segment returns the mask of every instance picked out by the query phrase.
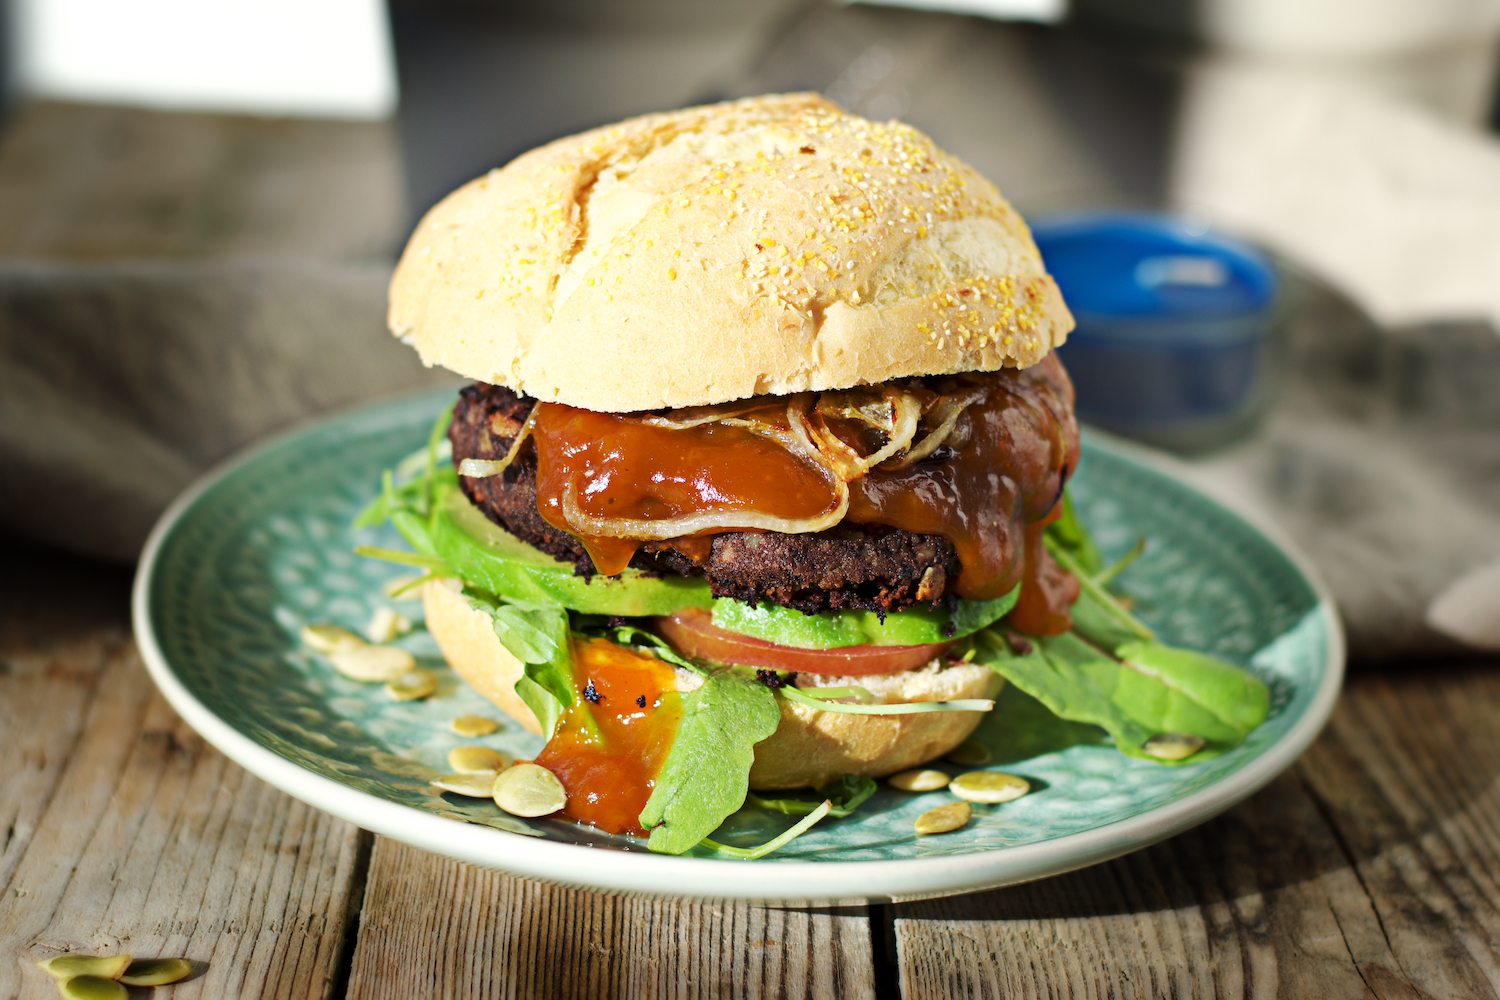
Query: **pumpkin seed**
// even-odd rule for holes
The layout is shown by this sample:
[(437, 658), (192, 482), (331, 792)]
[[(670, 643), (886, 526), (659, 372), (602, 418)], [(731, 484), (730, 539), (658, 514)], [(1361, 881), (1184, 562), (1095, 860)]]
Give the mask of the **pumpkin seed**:
[(127, 989), (116, 980), (94, 975), (81, 975), (64, 980), (59, 987), (62, 996), (68, 1000), (128, 1000), (129, 995)]
[(972, 815), (972, 808), (968, 802), (960, 800), (930, 809), (917, 818), (914, 825), (917, 835), (939, 834), (959, 830), (968, 823)]
[(365, 645), (364, 641), (351, 632), (341, 627), (327, 624), (307, 624), (300, 630), (300, 642), (309, 648), (324, 655), (330, 655), (341, 650), (359, 648)]
[(950, 784), (950, 776), (944, 772), (933, 769), (913, 769), (893, 775), (887, 779), (892, 787), (902, 791), (916, 793), (940, 790)]
[(452, 729), (458, 734), (467, 738), (481, 737), (492, 734), (500, 728), (498, 722), (490, 718), (471, 714), (458, 717), (452, 721)]
[(566, 793), (561, 783), (550, 770), (532, 763), (519, 763), (503, 771), (495, 778), (492, 791), (495, 803), (505, 812), (522, 817), (540, 817), (556, 812), (566, 805)]
[(450, 751), (447, 758), (449, 766), (455, 772), (471, 774), (488, 774), (492, 776), (505, 766), (505, 759), (501, 754), (490, 748), (481, 746), (459, 746)]
[(178, 958), (145, 959), (132, 962), (120, 978), (120, 982), (129, 986), (148, 987), (167, 985), (181, 981), (192, 974), (193, 967), (191, 962)]
[(409, 652), (395, 647), (366, 645), (362, 643), (357, 647), (338, 649), (329, 654), (330, 661), (339, 673), (352, 680), (368, 683), (387, 683), (415, 669), (415, 659)]
[(97, 956), (77, 954), (63, 954), (37, 964), (55, 978), (66, 979), (84, 975), (101, 977), (107, 979), (118, 979), (130, 964), (133, 957), (129, 955)]
[(993, 757), (987, 747), (973, 740), (966, 740), (945, 755), (945, 759), (957, 765), (965, 767), (978, 767), (989, 763)]
[(1011, 801), (1027, 794), (1030, 790), (1030, 784), (1026, 779), (1007, 773), (983, 771), (970, 771), (956, 777), (949, 786), (949, 791), (960, 798), (972, 802), (995, 804)]
[(411, 623), (409, 619), (387, 607), (381, 607), (376, 609), (366, 627), (366, 634), (370, 641), (377, 644), (390, 642), (411, 629)]
[(421, 700), (431, 696), (437, 690), (438, 678), (432, 671), (421, 668), (415, 668), (405, 672), (386, 685), (386, 691), (393, 698), (399, 701)]
[(1157, 759), (1171, 761), (1181, 761), (1203, 749), (1205, 742), (1203, 738), (1192, 734), (1180, 733), (1168, 733), (1155, 736), (1145, 742), (1142, 748), (1146, 754)]
[(448, 792), (466, 797), (486, 799), (491, 798), (496, 777), (494, 772), (460, 773), (449, 774), (430, 781), (431, 785)]

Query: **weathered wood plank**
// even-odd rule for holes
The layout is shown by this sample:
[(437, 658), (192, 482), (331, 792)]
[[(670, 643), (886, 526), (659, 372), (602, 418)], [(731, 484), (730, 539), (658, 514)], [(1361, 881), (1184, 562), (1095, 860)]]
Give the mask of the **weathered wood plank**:
[(1432, 669), (1407, 668), (1384, 675), (1359, 677), (1346, 694), (1327, 736), (1312, 749), (1304, 768), (1306, 783), (1335, 832), (1380, 920), (1379, 930), (1401, 973), (1434, 997), (1494, 997), (1500, 994), (1500, 724), (1500, 676), (1490, 664)]
[(1500, 986), (1500, 932), (1496, 908), (1500, 845), (1500, 748), (1493, 721), (1500, 709), (1500, 681), (1473, 672), (1457, 680), (1363, 678), (1351, 685), (1329, 731), (1303, 762), (1250, 801), (1200, 829), (1107, 865), (1012, 890), (895, 908), (895, 935), (905, 997), (1227, 997), (1254, 996), (1495, 997)]
[(330, 994), (351, 920), (350, 902), (362, 868), (364, 835), (267, 787), (206, 746), (155, 693), (126, 629), (124, 573), (44, 554), (8, 554), (0, 587), (0, 736), (9, 770), (0, 787), (0, 826), (5, 830), (0, 876), (0, 996), (43, 995), (47, 979), (30, 961), (66, 950), (186, 957), (207, 966), (201, 977), (178, 989), (174, 997), (312, 997)]
[(355, 999), (407, 996), (570, 997), (874, 997), (875, 989), (869, 921), (865, 909), (803, 911), (724, 903), (675, 902), (610, 896), (544, 885), (444, 859), (380, 838), (373, 855), (348, 996)]

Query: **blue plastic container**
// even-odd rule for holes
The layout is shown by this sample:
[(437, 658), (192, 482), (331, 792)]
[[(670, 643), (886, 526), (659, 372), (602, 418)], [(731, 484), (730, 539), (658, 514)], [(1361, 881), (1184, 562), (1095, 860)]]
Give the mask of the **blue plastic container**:
[(1199, 450), (1228, 442), (1250, 429), (1267, 402), (1279, 283), (1274, 265), (1254, 248), (1177, 217), (1140, 214), (1088, 214), (1046, 219), (1032, 229), (1038, 246), (1079, 325), (1059, 353), (1078, 389), (1078, 414), (1087, 421), (1124, 434), (1182, 450)]

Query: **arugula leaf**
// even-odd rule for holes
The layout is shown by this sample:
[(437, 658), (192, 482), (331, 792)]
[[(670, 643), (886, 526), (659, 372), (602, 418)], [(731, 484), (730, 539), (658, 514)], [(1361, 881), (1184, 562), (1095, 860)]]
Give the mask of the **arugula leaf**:
[(516, 693), (535, 714), (545, 735), (551, 735), (563, 710), (574, 702), (568, 611), (558, 606), (530, 605), (499, 601), (477, 591), (465, 589), (464, 593), (472, 607), (484, 612), (490, 617), (496, 635), (504, 648), (523, 663), (523, 674), (516, 683)]
[(1082, 572), (1092, 576), (1100, 573), (1103, 568), (1103, 559), (1092, 537), (1078, 515), (1070, 493), (1065, 492), (1061, 500), (1062, 514), (1045, 529), (1045, 538), (1049, 543), (1049, 551), (1055, 546), (1065, 550)]
[(828, 782), (813, 792), (787, 792), (771, 797), (751, 793), (747, 800), (754, 805), (788, 815), (803, 816), (811, 813), (827, 801), (831, 804), (828, 815), (837, 818), (847, 817), (874, 794), (878, 786), (872, 778), (858, 775), (847, 775)]
[(638, 820), (650, 833), (648, 848), (661, 853), (681, 854), (698, 844), (744, 803), (748, 790), (748, 779), (755, 744), (771, 736), (780, 722), (780, 710), (772, 690), (742, 672), (726, 669), (708, 674), (700, 687), (683, 695), (681, 722), (654, 789)]
[(443, 471), (439, 467), (439, 456), (457, 402), (447, 407), (438, 415), (430, 429), (426, 445), (397, 463), (395, 472), (388, 470), (383, 474), (381, 493), (357, 515), (352, 525), (356, 528), (374, 527), (393, 519), (394, 514), (404, 511), (424, 519), (432, 512), (436, 485)]
[(1185, 732), (1199, 735), (1211, 743), (1237, 743), (1266, 719), (1269, 713), (1269, 689), (1257, 676), (1198, 651), (1170, 647), (1160, 643), (1136, 642), (1120, 647), (1116, 652), (1125, 668), (1116, 698), (1138, 718), (1160, 719), (1160, 732)]
[(702, 845), (713, 849), (719, 853), (743, 860), (752, 861), (769, 855), (797, 838), (826, 816), (832, 813), (832, 801), (825, 800), (814, 807), (800, 820), (791, 827), (772, 839), (755, 847), (745, 848), (722, 844), (705, 837), (701, 842)]
[(1074, 631), (1090, 641), (1108, 649), (1114, 649), (1125, 643), (1141, 640), (1154, 640), (1155, 634), (1134, 616), (1090, 574), (1083, 567), (1068, 550), (1048, 536), (1043, 538), (1049, 552), (1062, 568), (1075, 576), (1080, 586), (1079, 597), (1071, 609)]
[(976, 658), (1062, 718), (1097, 725), (1106, 730), (1123, 753), (1157, 761), (1142, 749), (1149, 738), (1166, 733), (1187, 733), (1203, 738), (1208, 746), (1192, 759), (1223, 751), (1243, 740), (1269, 714), (1269, 690), (1256, 676), (1206, 655), (1151, 643), (1126, 644), (1119, 660), (1072, 634), (1033, 639), (1014, 651), (1001, 635), (985, 633)]

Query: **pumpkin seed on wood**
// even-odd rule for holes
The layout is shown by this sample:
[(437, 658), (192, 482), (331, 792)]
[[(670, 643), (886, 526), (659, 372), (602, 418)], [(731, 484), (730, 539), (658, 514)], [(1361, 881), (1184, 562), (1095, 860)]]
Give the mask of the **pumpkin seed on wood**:
[(115, 980), (95, 975), (80, 975), (61, 981), (59, 988), (61, 995), (68, 1000), (128, 1000), (129, 994), (126, 988)]
[(933, 769), (913, 769), (893, 775), (887, 779), (892, 787), (902, 791), (916, 793), (940, 790), (950, 784), (950, 776), (944, 772)]
[(179, 958), (167, 958), (165, 959), (146, 959), (133, 961), (119, 978), (121, 983), (129, 986), (148, 987), (167, 985), (182, 981), (192, 974), (193, 969), (192, 962)]
[(459, 746), (450, 751), (447, 758), (449, 766), (454, 772), (473, 774), (489, 774), (493, 776), (505, 766), (505, 758), (495, 750), (481, 746)]
[(411, 621), (404, 616), (387, 607), (380, 607), (375, 611), (366, 627), (366, 635), (372, 643), (388, 643), (411, 629)]
[(950, 832), (963, 828), (969, 821), (972, 815), (972, 808), (968, 802), (960, 800), (928, 810), (916, 819), (914, 827), (918, 835), (930, 835)]
[(973, 740), (966, 740), (945, 755), (945, 759), (960, 766), (969, 767), (978, 767), (989, 763), (993, 757), (987, 747)]
[(566, 805), (566, 792), (561, 783), (551, 771), (533, 763), (519, 763), (501, 772), (495, 779), (492, 792), (495, 803), (505, 812), (522, 817), (540, 817), (556, 812)]
[(1180, 733), (1167, 733), (1152, 737), (1143, 744), (1142, 749), (1147, 755), (1161, 760), (1174, 761), (1184, 760), (1204, 748), (1205, 742), (1203, 738), (1192, 734)]
[(432, 671), (421, 668), (414, 668), (400, 675), (386, 685), (386, 691), (393, 698), (399, 701), (421, 700), (431, 696), (437, 690), (438, 678)]
[(368, 683), (388, 683), (415, 669), (415, 659), (409, 652), (395, 647), (366, 645), (362, 642), (358, 647), (338, 649), (329, 654), (330, 661), (339, 673), (352, 680)]
[(96, 956), (77, 954), (64, 954), (37, 963), (40, 967), (57, 979), (67, 979), (79, 976), (95, 976), (107, 979), (118, 979), (131, 963), (132, 959), (131, 955)]
[(433, 786), (448, 792), (466, 797), (486, 799), (492, 798), (496, 774), (493, 771), (482, 773), (457, 773), (445, 775), (429, 782)]
[(457, 734), (469, 738), (487, 736), (499, 730), (499, 723), (493, 719), (482, 716), (470, 714), (458, 717), (452, 721), (452, 728)]
[(970, 771), (956, 777), (949, 786), (949, 791), (961, 799), (986, 804), (997, 804), (1014, 800), (1030, 792), (1030, 784), (1026, 779), (1007, 773), (983, 771)]
[(327, 624), (307, 624), (300, 630), (300, 642), (309, 648), (324, 655), (330, 655), (341, 650), (359, 648), (366, 645), (364, 641), (353, 633), (341, 627)]

